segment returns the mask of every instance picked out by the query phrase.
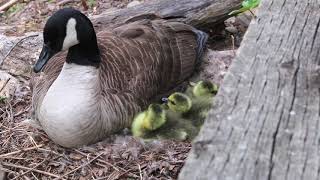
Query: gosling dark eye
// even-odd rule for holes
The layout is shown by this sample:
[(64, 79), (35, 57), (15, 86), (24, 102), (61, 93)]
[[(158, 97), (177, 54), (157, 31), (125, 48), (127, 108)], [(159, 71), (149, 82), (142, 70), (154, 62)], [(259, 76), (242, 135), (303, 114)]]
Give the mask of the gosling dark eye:
[(212, 91), (211, 94), (216, 95), (217, 93), (217, 91)]

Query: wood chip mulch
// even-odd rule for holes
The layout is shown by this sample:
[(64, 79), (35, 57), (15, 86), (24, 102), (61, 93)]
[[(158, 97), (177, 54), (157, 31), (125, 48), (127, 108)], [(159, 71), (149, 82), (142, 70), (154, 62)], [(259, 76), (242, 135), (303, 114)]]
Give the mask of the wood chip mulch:
[(81, 179), (147, 179), (177, 179), (178, 174), (182, 167), (189, 151), (191, 147), (190, 143), (167, 141), (155, 141), (146, 143), (129, 135), (115, 135), (102, 142), (89, 146), (73, 149), (64, 148), (53, 143), (44, 132), (22, 124), (21, 121), (30, 117), (30, 111), (31, 97), (29, 88), (25, 86), (16, 91), (12, 99), (8, 99), (4, 102), (0, 103), (0, 172), (6, 172), (8, 179)]

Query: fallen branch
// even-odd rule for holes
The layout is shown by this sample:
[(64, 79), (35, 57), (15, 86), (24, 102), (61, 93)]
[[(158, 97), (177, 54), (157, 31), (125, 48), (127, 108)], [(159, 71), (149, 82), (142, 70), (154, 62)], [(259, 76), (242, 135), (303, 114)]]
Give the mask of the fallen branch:
[(10, 54), (15, 47), (24, 40), (29, 38), (38, 36), (40, 34), (34, 34), (32, 35), (27, 36), (23, 38), (22, 38), (12, 46), (8, 52), (4, 57), (0, 63), (0, 67), (1, 67), (5, 60)]
[(0, 94), (2, 91), (8, 83), (9, 82), (11, 78), (8, 78), (1, 88), (0, 89)]
[(10, 1), (6, 3), (0, 7), (0, 13), (2, 11), (6, 11), (7, 10), (18, 2), (20, 1), (18, 0), (10, 0)]
[(197, 28), (204, 29), (209, 29), (222, 22), (229, 17), (228, 13), (237, 8), (240, 7), (242, 0), (203, 0), (199, 1), (191, 0), (163, 0), (159, 1), (149, 1), (145, 2), (140, 5), (133, 8), (121, 9), (114, 11), (106, 11), (101, 14), (92, 16), (91, 19), (95, 27), (98, 31), (102, 29), (109, 29), (115, 28), (127, 23), (129, 20), (133, 21), (141, 19), (154, 19), (158, 17), (166, 19), (173, 19), (176, 21), (184, 22)]

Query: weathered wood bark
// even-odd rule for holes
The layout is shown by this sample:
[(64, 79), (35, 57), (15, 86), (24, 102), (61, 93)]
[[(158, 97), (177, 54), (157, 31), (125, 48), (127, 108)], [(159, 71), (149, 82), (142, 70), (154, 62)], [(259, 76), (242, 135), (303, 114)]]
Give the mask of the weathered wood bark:
[(123, 24), (129, 19), (135, 17), (137, 17), (133, 19), (142, 18), (149, 18), (153, 19), (155, 17), (154, 15), (158, 16), (162, 18), (173, 18), (178, 21), (182, 21), (192, 25), (198, 28), (204, 28), (209, 27), (223, 21), (228, 17), (228, 13), (234, 9), (240, 6), (242, 0), (162, 0), (160, 1), (152, 1), (148, 2), (126, 9), (121, 9), (119, 10), (106, 12), (91, 18), (95, 27), (95, 28), (99, 29), (103, 27), (113, 28)]
[[(198, 28), (204, 28), (209, 27), (213, 25), (226, 19), (228, 16), (227, 14), (236, 8), (240, 6), (242, 0), (163, 0), (159, 1), (152, 1), (135, 6), (130, 8), (108, 11), (101, 14), (90, 17), (97, 31), (103, 28), (108, 28), (112, 29), (124, 24), (130, 19), (133, 21), (139, 19), (146, 18), (150, 18), (152, 19), (156, 17), (173, 19), (187, 23), (193, 25)], [(0, 54), (0, 64), (3, 58), (5, 51)], [(41, 44), (41, 40), (38, 42)]]
[(263, 0), (256, 20), (252, 22), (242, 44), (215, 100), (215, 106), (212, 110), (199, 136), (195, 141), (187, 162), (180, 175), (180, 180), (210, 179), (208, 180), (223, 179), (265, 180), (302, 179), (315, 180), (320, 179), (320, 61), (320, 0)]

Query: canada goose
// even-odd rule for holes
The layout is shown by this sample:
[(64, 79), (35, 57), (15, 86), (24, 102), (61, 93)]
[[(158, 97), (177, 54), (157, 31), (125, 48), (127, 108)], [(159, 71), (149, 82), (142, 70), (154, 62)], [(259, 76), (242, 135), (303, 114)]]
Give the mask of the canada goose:
[(155, 96), (166, 92), (185, 80), (193, 73), (196, 64), (198, 64), (204, 51), (207, 38), (206, 34), (182, 23), (162, 20), (142, 20), (130, 23), (112, 30), (103, 30), (96, 35), (92, 23), (83, 13), (71, 8), (66, 8), (58, 11), (51, 16), (46, 23), (43, 32), (44, 44), (38, 60), (34, 66), (34, 72), (44, 71), (40, 76), (34, 77), (31, 85), (33, 90), (32, 104), (34, 117), (40, 124), (43, 129), (54, 142), (66, 147), (75, 147), (95, 143), (111, 134), (131, 125), (133, 117), (150, 103)]
[(196, 127), (194, 127), (191, 122), (181, 118), (177, 113), (172, 111), (169, 109), (165, 109), (162, 105), (158, 104), (151, 104), (147, 110), (140, 113), (136, 116), (132, 124), (132, 129), (133, 136), (142, 138), (146, 140), (159, 139), (169, 139), (183, 141), (188, 139), (191, 140), (195, 137), (198, 132)]

